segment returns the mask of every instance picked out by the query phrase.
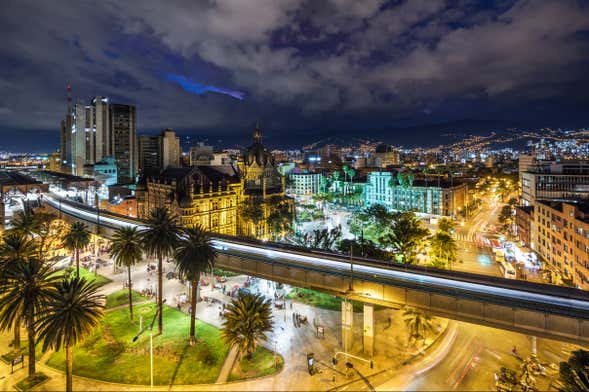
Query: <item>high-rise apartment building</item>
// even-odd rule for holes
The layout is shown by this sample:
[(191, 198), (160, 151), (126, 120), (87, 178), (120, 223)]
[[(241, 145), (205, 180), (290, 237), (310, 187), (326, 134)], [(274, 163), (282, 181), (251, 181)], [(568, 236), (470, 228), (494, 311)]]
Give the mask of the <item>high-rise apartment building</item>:
[(139, 165), (139, 171), (143, 173), (164, 170), (169, 167), (175, 168), (180, 167), (181, 150), (179, 137), (176, 136), (175, 131), (166, 128), (161, 134), (156, 136), (146, 135), (142, 135), (138, 137)]
[(117, 104), (110, 104), (111, 127), (112, 149), (112, 155), (117, 163), (118, 171), (118, 183), (123, 184), (134, 183), (137, 172), (138, 161), (136, 133), (136, 113), (135, 106), (131, 105)]
[(529, 215), (529, 234), (526, 230), (517, 233), (521, 240), (525, 242), (528, 235), (529, 246), (538, 253), (542, 260), (547, 263), (548, 269), (558, 271), (563, 281), (572, 285), (586, 290), (589, 289), (589, 205), (585, 202), (575, 202), (541, 201), (534, 201), (534, 205), (525, 209), (520, 208), (516, 210), (522, 222)]
[(95, 161), (100, 161), (105, 157), (112, 155), (111, 149), (112, 149), (111, 141), (110, 122), (110, 117), (109, 102), (108, 98), (97, 97), (92, 100), (92, 106), (94, 110), (93, 116), (94, 114), (93, 122), (95, 129)]

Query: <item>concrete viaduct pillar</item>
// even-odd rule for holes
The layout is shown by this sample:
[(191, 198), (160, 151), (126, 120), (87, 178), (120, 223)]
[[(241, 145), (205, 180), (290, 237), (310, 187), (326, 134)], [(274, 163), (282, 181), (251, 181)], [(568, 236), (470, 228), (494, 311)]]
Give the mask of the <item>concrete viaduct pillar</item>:
[(373, 357), (374, 353), (374, 305), (364, 303), (363, 310), (363, 348), (364, 354), (368, 355), (369, 357)]
[(343, 350), (347, 351), (351, 350), (353, 343), (353, 316), (354, 318), (353, 309), (353, 305), (351, 301), (345, 300), (341, 302), (342, 328), (342, 342)]

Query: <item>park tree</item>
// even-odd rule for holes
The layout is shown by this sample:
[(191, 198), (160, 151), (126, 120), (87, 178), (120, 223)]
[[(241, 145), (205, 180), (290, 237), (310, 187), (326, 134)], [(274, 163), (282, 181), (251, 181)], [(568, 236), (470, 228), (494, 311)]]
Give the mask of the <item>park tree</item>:
[[(21, 231), (9, 231), (4, 234), (2, 243), (0, 245), (0, 287), (4, 284), (8, 273), (18, 264), (24, 262), (36, 254), (36, 247), (35, 242), (28, 237)], [(20, 317), (16, 317), (14, 321), (13, 330), (14, 335), (13, 344), (14, 350), (20, 350), (20, 346), (21, 336), (20, 338), (21, 321)]]
[(195, 330), (196, 309), (198, 298), (198, 287), (200, 283), (201, 274), (209, 272), (213, 270), (217, 254), (209, 236), (200, 226), (195, 226), (184, 229), (184, 235), (180, 240), (174, 255), (176, 266), (180, 276), (191, 282), (191, 303), (190, 326), (189, 337), (191, 346), (196, 343)]
[(431, 248), (430, 253), (430, 258), (432, 266), (442, 269), (452, 269), (452, 265), (457, 261), (457, 246), (453, 237), (448, 233), (444, 231), (438, 231), (433, 236), (430, 241)]
[(140, 233), (136, 227), (131, 227), (123, 226), (116, 230), (111, 242), (110, 255), (118, 266), (126, 267), (128, 275), (128, 293), (130, 320), (133, 321), (133, 305), (131, 267), (141, 260), (143, 253), (141, 243), (141, 238)]
[(589, 351), (583, 350), (578, 350), (571, 353), (571, 355), (567, 362), (560, 362), (560, 380), (562, 385), (559, 389), (564, 392), (574, 392), (589, 391)]
[(221, 336), (225, 343), (231, 347), (236, 347), (240, 355), (244, 355), (249, 359), (256, 349), (259, 343), (268, 339), (267, 334), (273, 331), (272, 318), (271, 301), (266, 299), (261, 295), (249, 294), (241, 294), (226, 307), (225, 319), (221, 327)]
[(78, 277), (70, 278), (55, 283), (55, 289), (51, 292), (49, 301), (46, 309), (38, 320), (39, 340), (43, 340), (43, 351), (51, 348), (59, 351), (63, 346), (65, 350), (66, 368), (66, 392), (73, 392), (73, 347), (90, 335), (99, 324), (103, 316), (104, 302), (104, 296), (98, 293), (98, 286)]
[(55, 290), (55, 283), (59, 279), (57, 275), (52, 274), (51, 267), (35, 256), (31, 256), (18, 262), (12, 263), (8, 269), (3, 272), (3, 278), (0, 283), (0, 330), (8, 330), (16, 326), (18, 320), (24, 322), (28, 337), (28, 352), (29, 358), (28, 375), (31, 379), (36, 374), (36, 365), (35, 348), (37, 341), (37, 325), (38, 317), (44, 314)]
[(76, 268), (76, 273), (79, 277), (79, 255), (81, 250), (88, 246), (90, 242), (90, 235), (85, 224), (80, 222), (74, 222), (69, 229), (64, 235), (62, 239), (64, 246), (69, 250), (75, 252)]
[(409, 343), (417, 347), (419, 344), (424, 345), (428, 336), (434, 329), (432, 319), (429, 315), (414, 308), (406, 308), (403, 313), (403, 319), (405, 324), (408, 329), (409, 337)]
[(161, 207), (152, 210), (145, 224), (145, 228), (141, 232), (141, 243), (146, 252), (151, 255), (156, 257), (158, 261), (158, 268), (157, 272), (158, 282), (157, 299), (158, 313), (158, 334), (163, 333), (163, 259), (171, 256), (178, 242), (178, 238), (180, 229), (176, 222), (176, 217), (169, 212), (166, 208)]
[(405, 264), (413, 264), (417, 263), (417, 255), (422, 249), (426, 238), (429, 234), (429, 230), (423, 227), (420, 220), (411, 212), (395, 213), (391, 226), (387, 232), (380, 237), (379, 242), (384, 246), (391, 248), (397, 255), (397, 260)]

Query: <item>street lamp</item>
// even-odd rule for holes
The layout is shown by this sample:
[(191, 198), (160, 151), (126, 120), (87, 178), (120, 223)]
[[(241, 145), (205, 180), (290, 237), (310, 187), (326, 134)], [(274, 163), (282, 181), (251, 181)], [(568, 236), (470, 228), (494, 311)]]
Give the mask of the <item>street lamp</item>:
[[(153, 367), (154, 369), (153, 362), (153, 326), (158, 315), (160, 310), (158, 306), (155, 314), (149, 327), (143, 329), (133, 338), (133, 342), (136, 342), (141, 334), (147, 329), (149, 329), (150, 333), (150, 386), (152, 390), (153, 388)], [(165, 298), (162, 303), (166, 303), (166, 299)]]

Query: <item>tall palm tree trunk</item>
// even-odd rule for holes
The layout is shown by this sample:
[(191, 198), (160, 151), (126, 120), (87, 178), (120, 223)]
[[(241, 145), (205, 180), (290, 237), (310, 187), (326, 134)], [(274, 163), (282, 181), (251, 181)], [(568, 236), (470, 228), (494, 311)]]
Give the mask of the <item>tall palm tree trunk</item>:
[(14, 339), (13, 346), (14, 350), (20, 350), (20, 342), (21, 338), (20, 329), (20, 318), (17, 318), (14, 322), (14, 327), (13, 325), (14, 331)]
[(196, 308), (197, 302), (197, 291), (198, 285), (200, 278), (200, 272), (196, 278), (192, 280), (191, 285), (191, 304), (190, 327), (190, 344), (193, 345), (196, 343), (195, 330)]
[(36, 368), (35, 363), (36, 365), (35, 350), (35, 338), (34, 317), (31, 313), (30, 315), (29, 313), (27, 322), (28, 342), (29, 361), (28, 366), (28, 374), (31, 378), (36, 372)]
[(76, 249), (76, 274), (78, 278), (80, 276), (79, 271), (79, 249)]
[(73, 344), (69, 344), (65, 346), (66, 366), (66, 392), (70, 392), (73, 391)]
[(160, 254), (158, 257), (158, 300), (157, 298), (158, 304), (158, 335), (161, 335), (163, 332), (163, 319), (162, 315), (163, 311), (163, 271), (162, 273), (163, 265), (163, 258)]
[(129, 264), (128, 269), (128, 292), (129, 306), (130, 316), (130, 320), (133, 321), (133, 310), (132, 295), (132, 291), (131, 272), (131, 267)]

